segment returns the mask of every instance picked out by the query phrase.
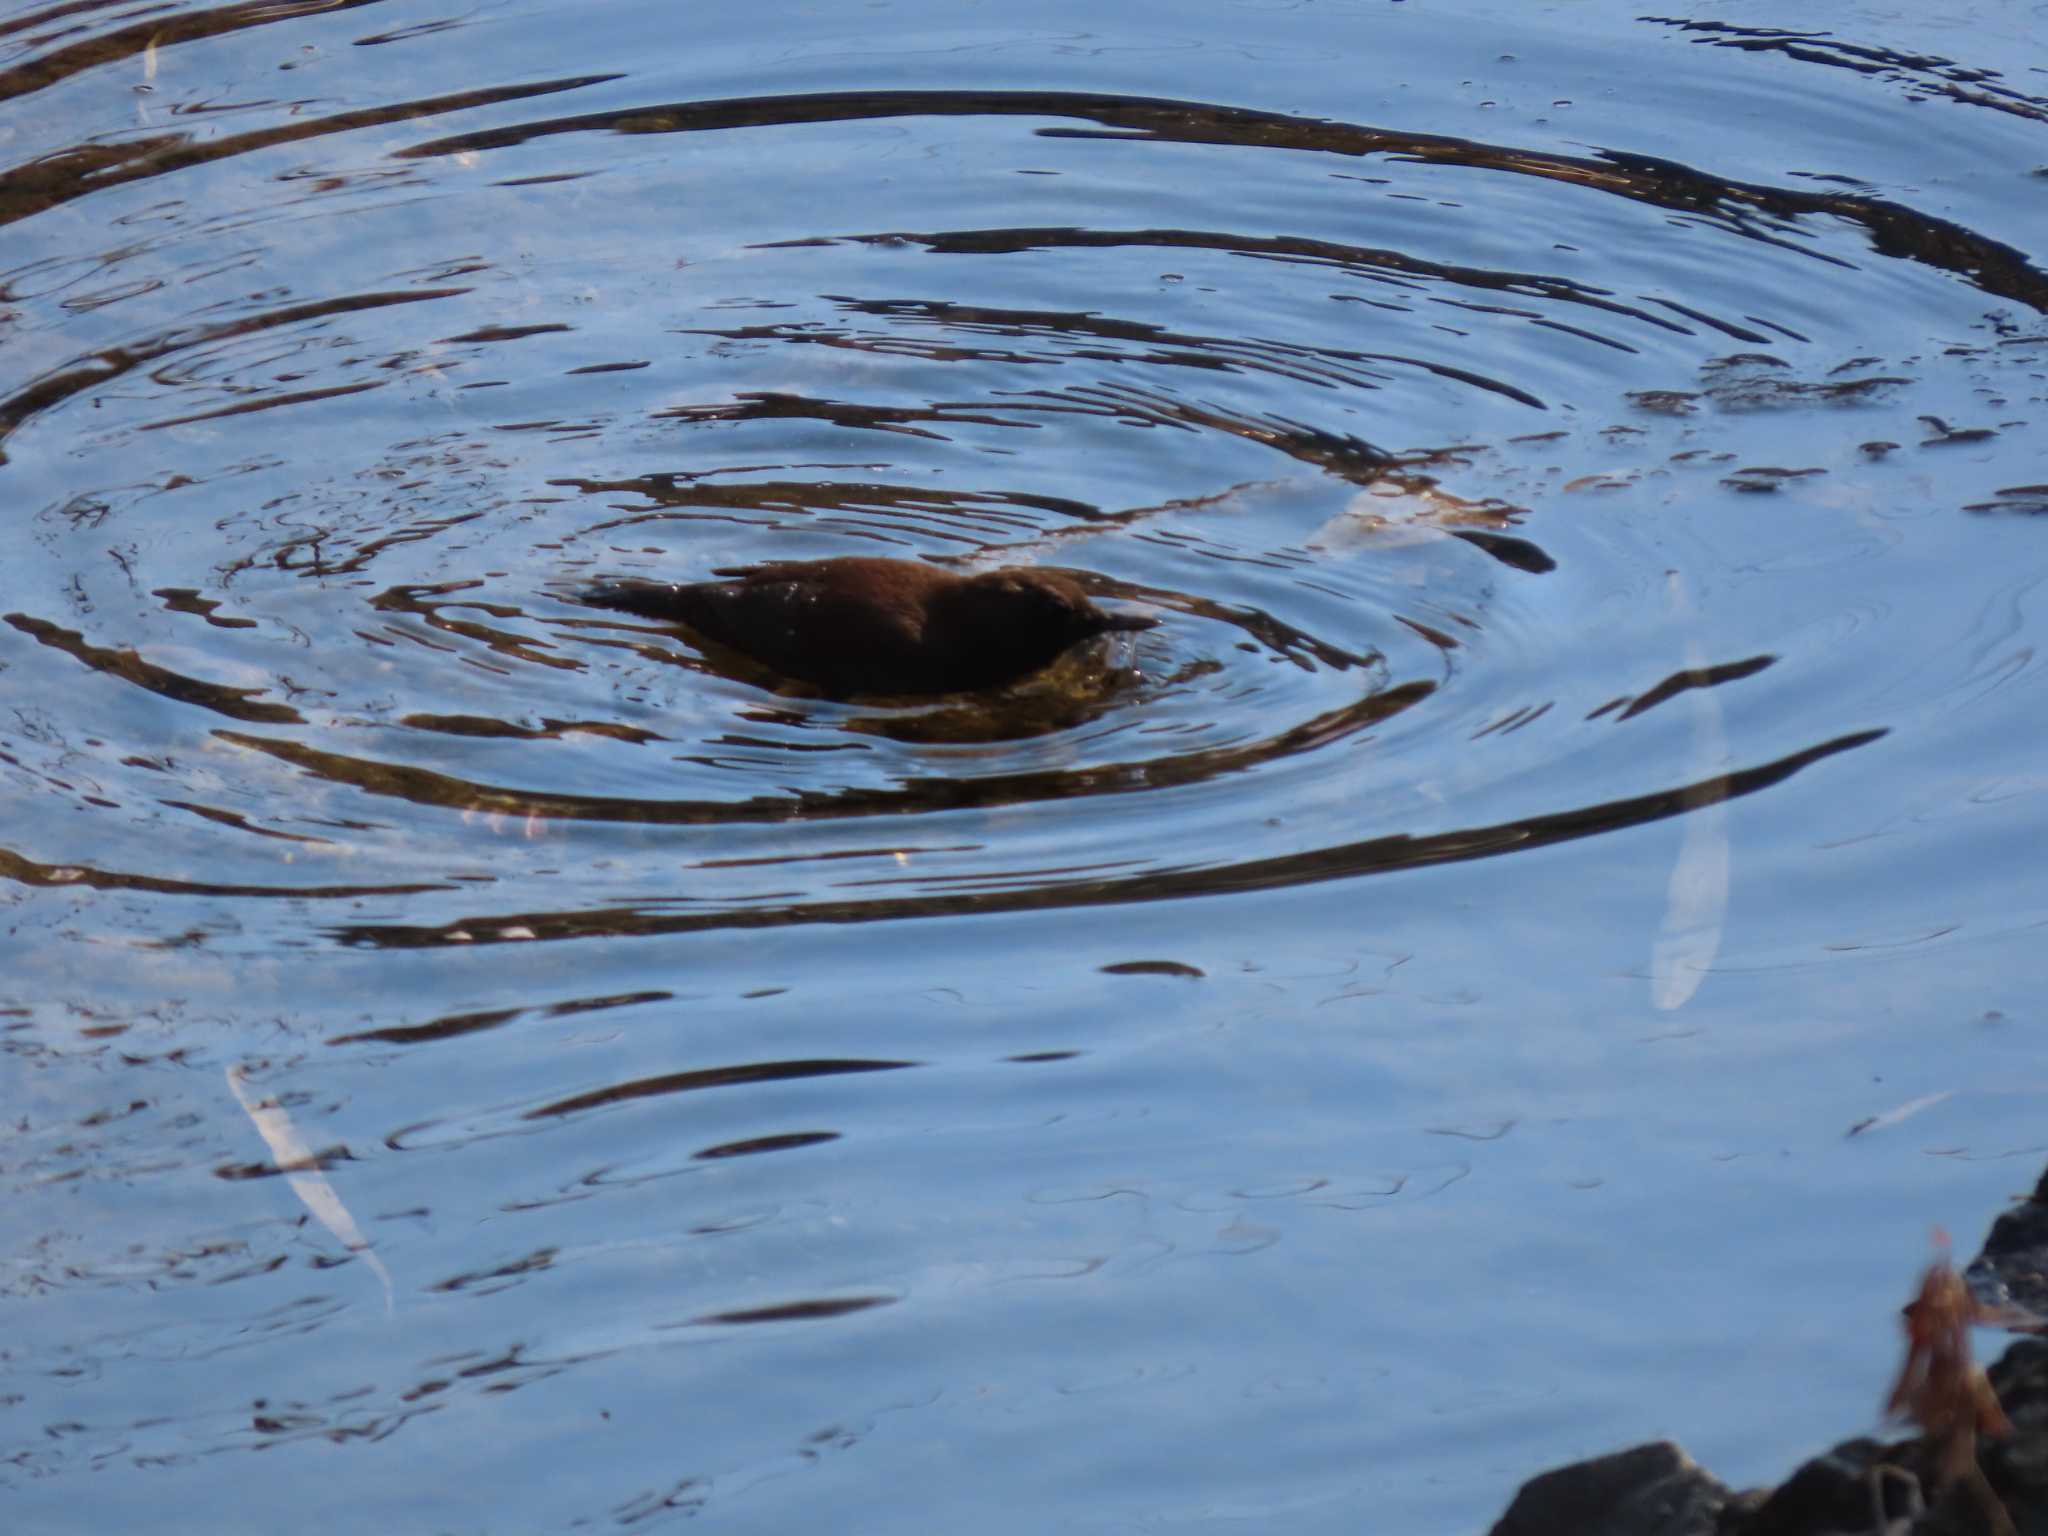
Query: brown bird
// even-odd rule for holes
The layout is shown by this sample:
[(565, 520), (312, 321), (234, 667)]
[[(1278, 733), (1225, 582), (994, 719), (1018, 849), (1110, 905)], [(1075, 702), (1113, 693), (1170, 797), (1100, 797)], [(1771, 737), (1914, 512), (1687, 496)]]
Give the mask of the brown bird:
[(582, 593), (585, 602), (687, 627), (780, 673), (839, 694), (936, 694), (1005, 686), (1047, 665), (1069, 647), (1101, 633), (1150, 629), (1158, 619), (1099, 609), (1073, 579), (1056, 572), (1014, 567), (963, 575), (918, 562), (874, 557), (843, 557), (813, 561), (779, 562), (715, 573), (733, 579), (686, 584), (627, 581), (600, 584)]

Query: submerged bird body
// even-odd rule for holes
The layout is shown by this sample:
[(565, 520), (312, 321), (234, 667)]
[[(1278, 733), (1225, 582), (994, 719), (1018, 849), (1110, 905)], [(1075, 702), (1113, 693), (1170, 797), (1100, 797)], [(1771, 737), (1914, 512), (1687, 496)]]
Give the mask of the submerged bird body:
[(1158, 620), (1103, 611), (1071, 578), (1055, 572), (1011, 567), (964, 576), (917, 562), (873, 557), (843, 557), (813, 561), (772, 563), (723, 574), (733, 579), (687, 584), (620, 582), (602, 584), (582, 594), (589, 603), (687, 627), (780, 673), (838, 693), (931, 694), (991, 688), (1011, 683), (1045, 666), (1075, 643), (1106, 632), (1151, 628)]

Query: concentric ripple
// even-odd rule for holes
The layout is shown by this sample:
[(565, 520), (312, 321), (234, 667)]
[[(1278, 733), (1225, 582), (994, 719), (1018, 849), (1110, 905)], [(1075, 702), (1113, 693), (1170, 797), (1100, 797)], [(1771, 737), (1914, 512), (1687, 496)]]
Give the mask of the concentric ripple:
[[(10, 745), (32, 791), (8, 837), (22, 875), (241, 898), (376, 891), (419, 898), (420, 932), (473, 932), (478, 913), (442, 908), (486, 872), (508, 901), (500, 926), (551, 933), (623, 921), (580, 871), (595, 861), (629, 875), (638, 911), (758, 912), (767, 894), (726, 871), (777, 861), (789, 914), (841, 912), (846, 871), (878, 845), (915, 873), (863, 880), (876, 911), (946, 912), (995, 888), (1103, 900), (1106, 875), (1168, 900), (1186, 881), (1296, 859), (1348, 871), (1354, 828), (1331, 821), (1304, 847), (1300, 808), (1344, 785), (1382, 836), (1443, 769), (1417, 754), (1549, 717), (1555, 699), (1517, 697), (1516, 660), (1488, 641), (1536, 622), (1547, 585), (1602, 580), (1593, 550), (1564, 573), (1532, 509), (1553, 488), (1614, 475), (1619, 427), (1589, 439), (1578, 423), (1724, 410), (1910, 410), (1915, 364), (1846, 345), (1855, 314), (1922, 274), (1960, 275), (1985, 295), (2048, 304), (2040, 276), (2018, 253), (1892, 202), (1717, 179), (1687, 166), (1617, 151), (1592, 156), (1193, 102), (984, 89), (635, 101), (574, 116), (521, 117), (526, 102), (617, 90), (603, 72), (183, 140), (51, 152), (1, 204), (28, 232), (79, 198), (133, 232), (95, 257), (32, 256), (3, 276), (23, 354), (44, 358), (0, 403), (16, 484), (32, 488), (37, 545), (17, 581), (10, 665), (68, 701)], [(595, 573), (684, 578), (751, 560), (883, 552), (964, 566), (1042, 562), (1148, 605), (1168, 622), (1135, 646), (1076, 657), (1004, 696), (913, 707), (819, 701), (773, 677), (719, 672), (681, 636), (593, 617), (571, 598)], [(248, 218), (228, 214), (243, 170), (286, 145), (354, 145), (359, 166)], [(857, 203), (834, 168), (862, 146), (942, 129), (954, 164)], [(1469, 828), (1673, 792), (1676, 763), (1586, 796), (1471, 806)], [(665, 251), (632, 224), (635, 199), (682, 175), (716, 230), (681, 219)], [(1139, 795), (1175, 828), (1172, 858), (1108, 805)], [(1663, 675), (1580, 676), (1587, 715)], [(86, 811), (97, 837), (51, 839), (33, 806)], [(1228, 200), (1181, 191), (1193, 166), (1236, 181)], [(1508, 251), (1488, 233), (1539, 218), (1550, 238)], [(1748, 466), (1726, 483), (1771, 489), (1798, 468)], [(690, 828), (683, 891), (660, 828)], [(1885, 424), (1842, 417), (1840, 436), (1874, 438)]]

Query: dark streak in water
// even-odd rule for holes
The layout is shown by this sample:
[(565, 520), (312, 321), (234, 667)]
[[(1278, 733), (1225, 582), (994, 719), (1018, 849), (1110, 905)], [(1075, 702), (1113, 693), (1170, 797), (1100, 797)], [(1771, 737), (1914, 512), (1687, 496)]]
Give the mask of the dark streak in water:
[(634, 1080), (571, 1096), (527, 1111), (522, 1118), (530, 1120), (558, 1117), (638, 1099), (736, 1085), (906, 1069), (920, 1064), (907, 1061), (863, 1059), (813, 1059), (748, 1064), (737, 1066), (694, 1070)]
[(564, 323), (551, 322), (514, 326), (496, 325), (482, 327), (469, 332), (439, 339), (439, 345), (494, 343), (513, 341), (541, 335), (573, 332), (574, 327)]
[[(416, 1025), (378, 1028), (337, 1035), (325, 1043), (336, 1046), (364, 1042), (410, 1045), (442, 1041), (502, 1027), (535, 1011), (525, 1006), (448, 1015)], [(673, 993), (662, 990), (645, 990), (561, 1001), (539, 1010), (546, 1017), (559, 1018), (623, 1007), (638, 1007), (675, 999)]]
[(161, 587), (152, 589), (152, 595), (163, 598), (166, 611), (199, 616), (212, 626), (228, 629), (249, 629), (258, 627), (258, 620), (242, 617), (221, 617), (218, 611), (223, 605), (220, 601), (204, 597), (196, 588)]
[(1481, 530), (1452, 528), (1446, 531), (1504, 564), (1529, 574), (1549, 574), (1557, 569), (1555, 560), (1530, 540)]
[(386, 381), (379, 380), (361, 383), (335, 386), (271, 395), (240, 401), (215, 409), (144, 423), (137, 428), (141, 431), (152, 431), (346, 396), (383, 388)]
[(772, 1152), (803, 1149), (840, 1140), (840, 1133), (827, 1131), (784, 1133), (753, 1138), (707, 1147), (692, 1154), (694, 1160), (713, 1161)]
[(293, 900), (380, 897), (452, 891), (458, 887), (446, 883), (428, 882), (381, 885), (350, 885), (290, 887), (193, 882), (96, 869), (90, 866), (50, 864), (28, 859), (10, 849), (0, 848), (0, 878), (35, 887), (141, 891), (169, 895), (220, 897), (279, 897)]
[(517, 929), (523, 941), (656, 935), (1072, 909), (1290, 888), (1375, 874), (1472, 860), (1563, 843), (1659, 821), (1772, 787), (1819, 761), (1882, 740), (1886, 728), (1845, 735), (1764, 764), (1653, 793), (1486, 827), (1424, 835), (1397, 834), (1310, 851), (1211, 867), (1170, 869), (1138, 875), (1019, 889), (950, 892), (927, 898), (830, 902), (676, 915), (626, 908), (584, 912), (476, 917), (437, 927), (379, 924), (344, 925), (326, 930), (327, 936), (351, 947), (402, 949), (489, 942), (500, 929)]
[(189, 801), (165, 799), (159, 802), (168, 808), (184, 810), (220, 825), (259, 836), (313, 845), (333, 846), (333, 840), (321, 837), (290, 833), (257, 825), (242, 814)]
[(1822, 260), (1835, 260), (1767, 231), (1758, 217), (1786, 221), (1804, 217), (1837, 218), (1865, 227), (1877, 252), (1964, 274), (1986, 291), (2048, 313), (2048, 278), (2014, 247), (1887, 200), (1836, 192), (1806, 192), (1721, 179), (1670, 160), (1610, 151), (1587, 157), (1179, 100), (1066, 92), (882, 91), (821, 93), (677, 103), (517, 125), (438, 139), (397, 152), (398, 158), (419, 158), (509, 147), (552, 135), (580, 132), (657, 133), (694, 132), (909, 116), (1020, 116), (1085, 118), (1104, 129), (1040, 128), (1047, 137), (1096, 137), (1323, 152), (1355, 157), (1385, 155), (1434, 164), (1462, 165), (1561, 181), (1710, 220), (1733, 233)]
[[(456, 94), (290, 122), (269, 128), (204, 140), (182, 133), (75, 146), (0, 173), (0, 226), (36, 215), (92, 193), (132, 182), (286, 144), (605, 83), (617, 75), (592, 75)], [(0, 73), (0, 99), (23, 92), (18, 78), (34, 66)], [(283, 9), (269, 6), (229, 7), (245, 11)], [(141, 32), (150, 36), (163, 29), (144, 23)]]
[[(1115, 249), (1153, 247), (1174, 250), (1206, 250), (1376, 273), (1390, 271), (1453, 282), (1460, 285), (1534, 295), (1589, 306), (1683, 334), (1685, 327), (1571, 281), (1542, 275), (1446, 265), (1382, 248), (1369, 248), (1303, 237), (1265, 237), (1187, 229), (1101, 229), (1047, 228), (980, 230), (927, 234), (900, 232), (846, 236), (850, 242), (883, 245), (922, 244), (936, 254), (1015, 254), (1056, 249)], [(1325, 355), (1400, 364), (1471, 382), (1540, 409), (1543, 403), (1515, 387), (1436, 362), (1409, 356), (1316, 349)], [(1180, 337), (1181, 345), (1228, 352), (1254, 343), (1225, 337)], [(1076, 317), (1071, 329), (1088, 329), (1094, 317)], [(1108, 322), (1110, 326), (1131, 328), (1130, 322)], [(1587, 331), (1574, 333), (1605, 341)]]
[[(782, 512), (802, 507), (819, 511), (884, 512), (893, 520), (928, 519), (1028, 533), (1039, 527), (1031, 512), (1041, 512), (1083, 522), (1110, 516), (1091, 504), (1073, 499), (1011, 491), (961, 490), (870, 481), (755, 480), (715, 484), (695, 474), (660, 472), (629, 479), (559, 478), (548, 483), (590, 495), (637, 493), (655, 507), (717, 507), (737, 513)], [(753, 415), (804, 414), (778, 407), (742, 412), (725, 406), (687, 408), (694, 420), (724, 412), (715, 419), (752, 419)], [(777, 402), (795, 399), (787, 395), (747, 392), (736, 397), (743, 402)], [(600, 524), (597, 531), (608, 531), (613, 524)], [(664, 414), (685, 415), (681, 407)]]
[(263, 689), (230, 687), (190, 678), (143, 660), (134, 650), (97, 646), (88, 643), (80, 633), (25, 614), (13, 613), (3, 616), (6, 623), (43, 644), (73, 657), (91, 670), (115, 676), (157, 695), (243, 721), (268, 724), (300, 724), (303, 718), (287, 704), (256, 701)]
[(1795, 32), (1781, 28), (1748, 26), (1684, 18), (1645, 16), (1641, 20), (1699, 34), (1693, 41), (1715, 47), (1779, 54), (1798, 62), (1848, 69), (1861, 74), (1891, 79), (1908, 86), (1915, 101), (1938, 95), (1960, 103), (1984, 107), (2041, 123), (2048, 123), (2048, 98), (2031, 96), (1995, 82), (2000, 71), (1967, 67), (1939, 55), (1902, 53), (1889, 48), (1852, 44), (1820, 31)]
[(329, 781), (421, 804), (510, 815), (648, 825), (698, 825), (764, 823), (993, 808), (1014, 804), (1129, 793), (1207, 781), (1321, 747), (1378, 724), (1430, 696), (1436, 685), (1421, 681), (1387, 689), (1253, 743), (1183, 756), (1078, 769), (911, 781), (896, 789), (810, 792), (737, 801), (662, 801), (530, 791), (480, 784), (424, 768), (333, 753), (303, 743), (221, 729), (218, 738), (286, 761)]
[[(83, 72), (162, 49), (279, 22), (288, 22), (319, 13), (360, 8), (382, 0), (246, 0), (239, 4), (180, 11), (168, 6), (145, 9), (143, 20), (51, 51), (0, 72), (0, 102), (48, 88)], [(29, 25), (39, 25), (83, 7), (60, 7), (11, 20), (0, 28), (0, 36), (9, 35)]]
[(709, 1314), (692, 1320), (698, 1325), (737, 1325), (830, 1319), (894, 1303), (898, 1297), (877, 1295), (800, 1301), (764, 1307)]
[[(191, 348), (353, 312), (454, 297), (467, 293), (466, 287), (354, 294), (291, 305), (215, 324), (177, 328), (77, 359), (56, 372), (45, 373), (14, 394), (0, 401), (0, 445), (30, 418), (78, 394), (104, 386), (147, 363)], [(0, 450), (0, 465), (8, 461)]]
[(527, 1010), (520, 1008), (509, 1008), (446, 1016), (415, 1026), (395, 1026), (340, 1035), (327, 1042), (333, 1045), (371, 1041), (390, 1044), (415, 1044), (455, 1038), (500, 1027), (522, 1016)]
[(1684, 670), (1671, 675), (1629, 703), (1616, 717), (1617, 721), (1625, 721), (1690, 689), (1711, 687), (1748, 678), (1765, 670), (1779, 659), (1773, 655), (1762, 655), (1741, 661)]

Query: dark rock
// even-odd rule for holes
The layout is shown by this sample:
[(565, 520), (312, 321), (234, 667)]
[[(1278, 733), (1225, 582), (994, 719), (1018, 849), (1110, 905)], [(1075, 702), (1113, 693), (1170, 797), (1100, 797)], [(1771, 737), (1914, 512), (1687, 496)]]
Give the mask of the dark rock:
[(736, 579), (688, 584), (620, 582), (602, 584), (583, 593), (585, 602), (683, 626), (784, 676), (815, 684), (835, 694), (934, 694), (994, 688), (1021, 680), (1082, 640), (1108, 632), (1150, 629), (1158, 620), (1098, 608), (1071, 576), (1052, 571), (1010, 567), (965, 576), (913, 561), (846, 556), (811, 562), (781, 562), (725, 573)]
[(1527, 1481), (1493, 1529), (1490, 1536), (1715, 1536), (1719, 1514), (1731, 1496), (1730, 1490), (1699, 1468), (1681, 1448), (1671, 1442), (1655, 1442), (1551, 1471)]
[[(1733, 1495), (1670, 1443), (1647, 1445), (1542, 1474), (1525, 1484), (1492, 1533), (1497, 1536), (1820, 1536), (2048, 1536), (2048, 1338), (2022, 1337), (1985, 1373), (2012, 1432), (1993, 1433), (1998, 1415), (1979, 1416), (1975, 1471), (1958, 1475), (1943, 1451), (1958, 1442), (1918, 1434), (1892, 1442), (1856, 1437), (1803, 1464), (1778, 1488)], [(1980, 1323), (1990, 1316), (2009, 1326), (2042, 1326), (2038, 1313), (2048, 1301), (2048, 1174), (2029, 1199), (1999, 1217), (1968, 1275)]]
[(2016, 1311), (2023, 1316), (1999, 1318), (2006, 1327), (2018, 1327), (2030, 1318), (2036, 1326), (2048, 1326), (2048, 1172), (2044, 1174), (2031, 1196), (2000, 1215), (1994, 1222), (1980, 1253), (1967, 1268), (1964, 1278), (1979, 1303), (1995, 1312)]
[[(1669, 1442), (1648, 1445), (1545, 1473), (1524, 1485), (1491, 1536), (1888, 1536), (1997, 1536), (1999, 1529), (1986, 1504), (1984, 1489), (1963, 1478), (1941, 1488), (1938, 1455), (1928, 1440), (1917, 1436), (1893, 1442), (1854, 1438), (1807, 1462), (1775, 1489), (1733, 1495)], [(1979, 1441), (1978, 1454), (1984, 1480), (2021, 1536), (2048, 1536), (2048, 1340), (2019, 1339), (1987, 1373), (2016, 1432)]]
[(1849, 1440), (1800, 1467), (1789, 1480), (1767, 1495), (1747, 1518), (1729, 1528), (1743, 1536), (1817, 1536), (1824, 1532), (1880, 1532), (1892, 1529), (1893, 1520), (1910, 1520), (1924, 1508), (1919, 1476), (1889, 1462), (1885, 1445), (1868, 1437)]

